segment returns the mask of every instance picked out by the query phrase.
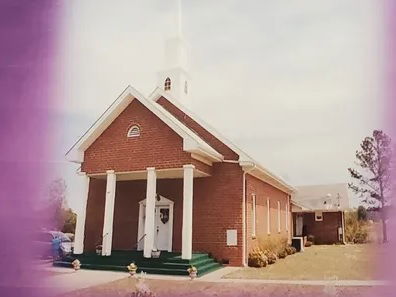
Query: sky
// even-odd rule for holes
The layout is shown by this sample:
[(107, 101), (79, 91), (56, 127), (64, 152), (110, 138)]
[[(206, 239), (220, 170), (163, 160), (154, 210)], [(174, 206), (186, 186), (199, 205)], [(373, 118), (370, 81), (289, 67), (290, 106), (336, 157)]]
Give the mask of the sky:
[[(239, 1), (182, 0), (182, 30), (190, 49), (191, 103), (193, 112), (269, 169), (294, 186), (303, 185), (349, 182), (347, 168), (354, 165), (355, 152), (361, 140), (375, 129), (384, 129), (383, 45), (384, 41), (383, 14), (378, 0), (335, 0), (321, 1), (309, 0), (265, 1), (261, 0)], [(81, 205), (78, 195), (81, 183), (75, 172), (78, 166), (65, 161), (64, 154), (129, 84), (147, 96), (157, 85), (157, 73), (164, 65), (164, 41), (176, 31), (176, 1), (144, 0), (139, 1), (125, 0), (110, 1), (96, 0), (68, 1), (63, 18), (63, 29), (59, 42), (60, 52), (56, 94), (62, 99), (54, 112), (54, 126), (59, 133), (54, 138), (56, 145), (51, 161), (53, 165), (53, 178), (65, 178), (68, 189), (68, 205), (79, 212)]]

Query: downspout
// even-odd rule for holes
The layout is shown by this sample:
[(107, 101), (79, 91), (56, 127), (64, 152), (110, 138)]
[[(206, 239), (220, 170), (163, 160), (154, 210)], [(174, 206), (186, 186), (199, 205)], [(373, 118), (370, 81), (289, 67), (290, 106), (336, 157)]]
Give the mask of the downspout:
[(286, 212), (287, 210), (286, 217), (287, 215), (287, 220), (286, 224), (287, 224), (288, 236), (288, 242), (291, 243), (292, 234), (291, 227), (291, 216), (290, 199), (291, 201), (290, 197), (291, 195), (289, 194), (287, 198), (287, 207)]
[(290, 197), (290, 207), (291, 223), (290, 222), (291, 228), (290, 232), (291, 236), (291, 241), (295, 235), (295, 225), (293, 209), (293, 199), (294, 198)]
[(243, 266), (247, 266), (247, 232), (246, 211), (246, 205), (247, 201), (246, 196), (246, 174), (250, 172), (256, 168), (256, 164), (252, 163), (251, 167), (252, 166), (249, 170), (243, 170), (243, 187), (242, 208), (242, 242), (243, 240), (242, 251), (243, 255), (242, 256), (242, 264)]
[(345, 239), (345, 212), (343, 211), (341, 212), (342, 216), (342, 236), (343, 244), (346, 244)]

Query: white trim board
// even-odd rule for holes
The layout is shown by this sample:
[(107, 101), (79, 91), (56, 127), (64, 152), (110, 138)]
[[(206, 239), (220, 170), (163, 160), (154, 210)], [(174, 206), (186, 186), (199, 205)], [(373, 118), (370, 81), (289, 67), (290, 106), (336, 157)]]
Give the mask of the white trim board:
[(84, 151), (95, 141), (132, 101), (136, 99), (152, 112), (181, 137), (183, 138), (183, 150), (188, 152), (197, 154), (214, 162), (222, 161), (225, 158), (200, 138), (192, 131), (178, 120), (161, 106), (152, 101), (147, 99), (130, 85), (124, 91), (110, 106), (101, 116), (76, 143), (72, 147), (66, 154), (66, 159), (72, 162), (81, 163), (84, 161)]

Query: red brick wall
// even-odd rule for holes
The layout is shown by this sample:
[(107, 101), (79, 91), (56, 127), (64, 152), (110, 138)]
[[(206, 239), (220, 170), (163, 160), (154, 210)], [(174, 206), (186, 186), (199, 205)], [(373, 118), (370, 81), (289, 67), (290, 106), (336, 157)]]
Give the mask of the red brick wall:
[[(286, 231), (286, 205), (288, 202), (288, 195), (280, 190), (248, 174), (246, 175), (247, 189), (247, 236), (248, 244), (247, 251), (248, 251), (257, 246), (260, 240), (264, 240), (270, 236), (279, 236), (283, 237), (290, 238), (292, 231), (290, 227), (290, 224), (292, 217), (289, 206), (289, 231)], [(256, 232), (255, 237), (252, 236), (253, 228), (253, 216), (252, 218), (253, 210), (253, 194), (256, 194)], [(269, 198), (270, 206), (270, 235), (267, 232), (267, 198)], [(278, 232), (278, 200), (280, 203), (280, 220), (281, 232)]]
[[(217, 260), (227, 259), (231, 265), (240, 266), (242, 262), (242, 172), (241, 167), (237, 164), (225, 163), (215, 163), (213, 166), (213, 174), (211, 177), (194, 179), (193, 240), (193, 250), (197, 251), (210, 252)], [(226, 229), (237, 229), (237, 246), (226, 246)]]
[(99, 241), (101, 245), (101, 239), (103, 231), (105, 202), (106, 184), (105, 180), (94, 179), (90, 178), (89, 189), (86, 212), (85, 230), (84, 245), (84, 251), (91, 251), (95, 250), (95, 245), (99, 243)]
[(180, 121), (183, 123), (198, 135), (206, 142), (217, 151), (225, 157), (225, 159), (234, 160), (238, 160), (239, 156), (227, 146), (223, 143), (194, 120), (184, 113), (174, 105), (170, 101), (163, 97), (158, 99), (157, 103), (163, 107)]
[[(116, 172), (140, 170), (144, 170), (148, 167), (165, 168), (180, 168), (185, 164), (193, 164), (200, 169), (207, 172), (207, 165), (192, 159), (189, 153), (183, 151), (183, 142), (182, 138), (137, 100), (133, 100), (130, 105), (126, 108), (94, 142), (85, 152), (84, 159), (82, 166), (82, 171), (89, 173), (103, 173), (107, 170), (115, 170)], [(128, 129), (134, 124), (140, 125), (141, 131), (141, 135), (138, 137), (127, 138)]]
[[(342, 212), (323, 212), (323, 221), (315, 221), (315, 213), (303, 213), (303, 227), (305, 224), (306, 233), (305, 235), (314, 235), (315, 239), (315, 244), (333, 244), (339, 242), (338, 233), (338, 227), (342, 227)], [(295, 223), (296, 214), (293, 214), (293, 219)]]

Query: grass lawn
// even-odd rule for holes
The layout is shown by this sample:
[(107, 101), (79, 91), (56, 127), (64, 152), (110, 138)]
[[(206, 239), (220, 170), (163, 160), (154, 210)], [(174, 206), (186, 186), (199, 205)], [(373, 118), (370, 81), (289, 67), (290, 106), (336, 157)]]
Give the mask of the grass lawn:
[[(275, 264), (262, 268), (242, 268), (224, 277), (229, 278), (262, 279), (319, 280), (367, 280), (374, 279), (372, 275), (374, 261), (372, 256), (375, 249), (375, 255), (384, 253), (382, 247), (369, 245), (350, 245), (340, 246), (313, 246), (308, 248), (302, 253), (298, 253), (279, 260)], [(232, 296), (321, 296), (375, 296), (376, 287), (337, 287), (321, 286), (250, 283), (241, 283), (237, 280), (230, 282), (211, 282), (183, 280), (160, 280), (146, 279), (145, 284), (158, 296), (189, 296), (193, 297)], [(126, 277), (119, 280), (67, 293), (61, 297), (69, 297), (114, 296), (130, 296), (136, 289), (137, 279)]]
[(313, 245), (301, 253), (297, 253), (289, 256), (284, 259), (279, 259), (276, 263), (263, 268), (256, 268), (246, 267), (224, 276), (225, 278), (272, 279), (285, 280), (283, 279), (294, 280), (371, 280), (375, 279), (375, 256), (382, 250), (378, 246), (372, 245)]

